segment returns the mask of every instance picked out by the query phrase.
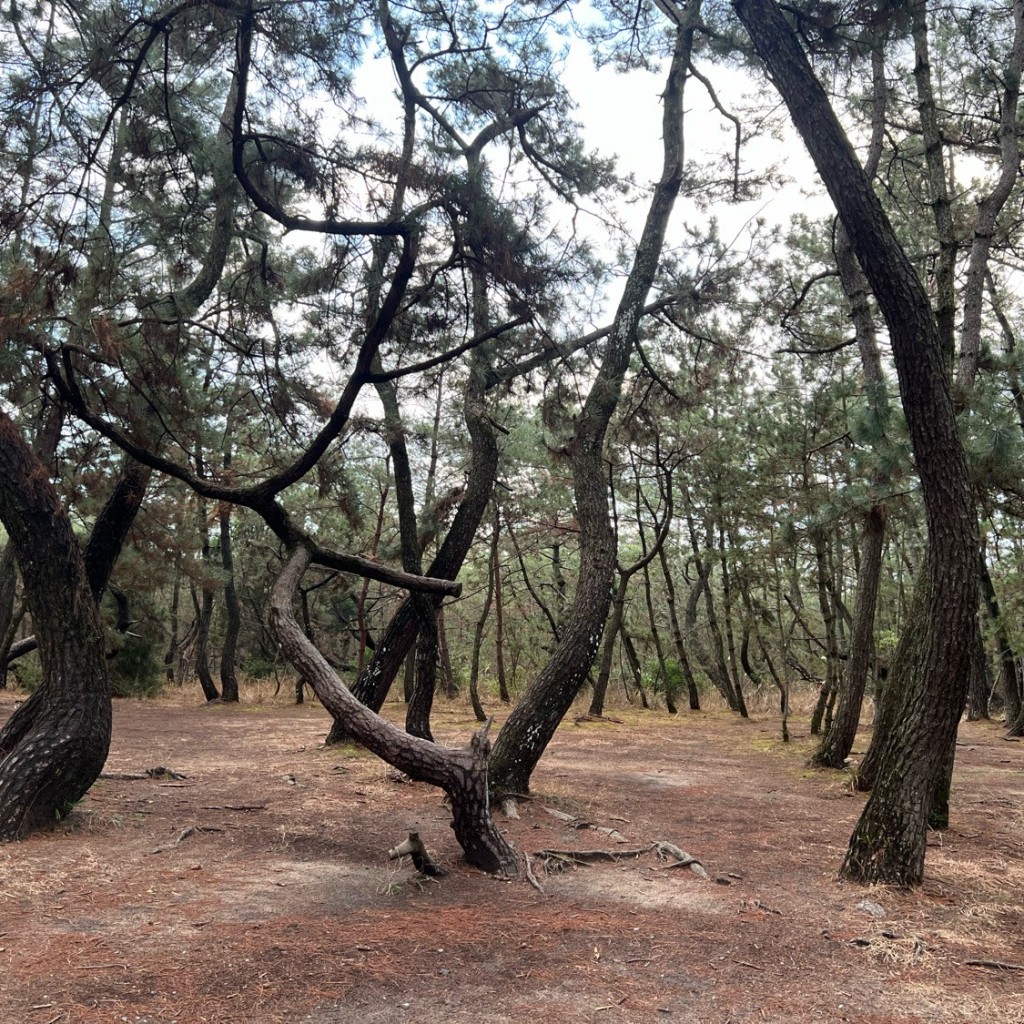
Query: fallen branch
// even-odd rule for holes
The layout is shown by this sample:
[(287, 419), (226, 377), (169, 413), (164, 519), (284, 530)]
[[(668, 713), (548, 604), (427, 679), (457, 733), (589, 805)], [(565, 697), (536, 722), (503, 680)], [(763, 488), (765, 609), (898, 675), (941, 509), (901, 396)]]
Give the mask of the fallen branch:
[(973, 959), (965, 961), (965, 965), (981, 967), (998, 970), (1020, 971), (1024, 971), (1024, 965), (992, 960)]
[(139, 781), (158, 778), (163, 779), (183, 780), (188, 777), (183, 774), (162, 766), (157, 766), (140, 773), (120, 772), (104, 772), (100, 774), (100, 779), (119, 781)]
[(666, 865), (666, 869), (685, 867), (689, 868), (692, 873), (703, 879), (709, 879), (708, 874), (700, 860), (694, 857), (673, 844), (662, 841), (653, 844), (654, 849), (660, 859), (668, 861), (671, 857), (671, 862)]
[(556, 809), (544, 806), (542, 810), (561, 821), (565, 822), (568, 827), (578, 830), (590, 829), (609, 836), (619, 842), (624, 843), (628, 841), (618, 830), (603, 826), (599, 826)]
[(418, 832), (409, 832), (407, 839), (402, 843), (388, 851), (388, 858), (392, 860), (399, 859), (404, 856), (410, 856), (417, 871), (422, 875), (430, 877), (445, 877), (449, 872), (436, 862), (429, 853), (422, 841)]
[(266, 809), (266, 805), (254, 805), (242, 804), (240, 805), (202, 805), (200, 809), (207, 810), (222, 810), (242, 812), (251, 811), (257, 811)]
[[(699, 860), (671, 843), (659, 841), (644, 847), (619, 850), (566, 850), (548, 849), (537, 851), (534, 855), (544, 860), (546, 871), (567, 869), (603, 861), (616, 861), (626, 858), (637, 858), (654, 851), (661, 860), (670, 860), (665, 869), (688, 867), (693, 874), (707, 881), (709, 875)], [(562, 812), (554, 812), (548, 808), (544, 808), (559, 818), (563, 817)], [(601, 829), (611, 834), (618, 835), (614, 830)]]
[(531, 885), (544, 895), (545, 891), (535, 876), (532, 869), (530, 854), (524, 852), (525, 870), (526, 876)]
[(156, 855), (167, 851), (179, 845), (184, 841), (199, 832), (222, 832), (225, 830), (217, 826), (189, 826), (179, 832), (175, 839), (171, 842), (158, 847), (149, 852), (149, 855)]
[(545, 850), (537, 851), (535, 855), (545, 859), (558, 858), (583, 864), (587, 864), (602, 861), (616, 861), (629, 857), (638, 857), (650, 852), (651, 847), (644, 847), (617, 851), (599, 850)]

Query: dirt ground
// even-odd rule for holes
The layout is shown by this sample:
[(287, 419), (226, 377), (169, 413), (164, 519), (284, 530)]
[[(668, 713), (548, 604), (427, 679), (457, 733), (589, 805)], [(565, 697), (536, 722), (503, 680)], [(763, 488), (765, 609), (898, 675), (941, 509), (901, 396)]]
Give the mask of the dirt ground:
[[(796, 722), (796, 742), (784, 748), (769, 717), (744, 722), (725, 714), (620, 713), (624, 722), (563, 725), (534, 778), (535, 799), (502, 826), (519, 850), (636, 848), (659, 840), (673, 843), (704, 862), (707, 881), (648, 855), (545, 875), (534, 859), (543, 894), (522, 879), (505, 883), (463, 866), (437, 791), (402, 780), (362, 751), (321, 747), (328, 720), (320, 706), (276, 702), (208, 707), (172, 698), (116, 704), (114, 741), (104, 777), (59, 829), (0, 849), (0, 1021), (4, 1024), (129, 1024), (413, 1022), (426, 1024), (519, 1022), (855, 1022), (861, 1024), (959, 1021), (1024, 1024), (1024, 787), (1021, 744), (1005, 742), (997, 725), (967, 723), (961, 732), (951, 830), (932, 839), (925, 886), (911, 893), (839, 883), (835, 875), (862, 801), (839, 774), (806, 771), (806, 725)], [(441, 881), (417, 882), (409, 863), (389, 863), (385, 852), (415, 828), (451, 873)], [(464, 707), (440, 708), (436, 730), (449, 742), (465, 742), (475, 725)], [(621, 834), (570, 827), (548, 808)], [(185, 777), (124, 778), (162, 765)], [(10, 713), (16, 697), (0, 694), (0, 722)]]

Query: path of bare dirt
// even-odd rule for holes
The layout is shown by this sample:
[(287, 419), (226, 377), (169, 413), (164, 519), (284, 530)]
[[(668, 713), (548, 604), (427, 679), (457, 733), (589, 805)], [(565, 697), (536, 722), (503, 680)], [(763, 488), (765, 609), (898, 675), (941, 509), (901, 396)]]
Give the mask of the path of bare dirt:
[[(438, 792), (400, 780), (366, 753), (320, 747), (328, 720), (319, 706), (200, 706), (163, 698), (150, 703), (118, 702), (107, 776), (126, 775), (165, 765), (185, 778), (101, 779), (69, 821), (51, 833), (0, 849), (0, 1021), (4, 1024), (260, 1024), (590, 1022), (674, 1021), (682, 1024), (975, 1022), (1024, 1024), (1024, 784), (1021, 745), (1004, 741), (997, 725), (965, 724), (961, 734), (951, 830), (933, 839), (925, 887), (912, 893), (842, 885), (834, 876), (862, 801), (839, 775), (804, 770), (808, 741), (777, 744), (775, 722), (718, 715), (623, 714), (625, 723), (564, 724), (535, 777), (535, 800), (502, 826), (520, 850), (616, 848), (616, 839), (589, 829), (575, 829), (544, 811), (545, 806), (620, 832), (628, 847), (666, 839), (701, 859), (711, 875), (706, 882), (648, 856), (541, 877), (543, 895), (524, 881), (498, 882), (462, 866)], [(452, 874), (439, 882), (415, 883), (411, 866), (388, 864), (386, 850), (416, 828)], [(437, 730), (451, 743), (466, 740), (475, 726), (463, 707), (440, 711)], [(0, 722), (10, 713), (15, 697), (0, 694)]]

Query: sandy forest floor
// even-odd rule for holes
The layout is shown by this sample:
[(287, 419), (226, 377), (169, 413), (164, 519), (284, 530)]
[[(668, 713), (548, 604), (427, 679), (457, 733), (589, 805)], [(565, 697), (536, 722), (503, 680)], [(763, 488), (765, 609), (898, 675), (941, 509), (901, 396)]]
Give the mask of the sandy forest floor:
[[(116, 704), (114, 741), (105, 774), (71, 818), (52, 833), (0, 848), (0, 1020), (6, 1024), (125, 1024), (416, 1022), (715, 1022), (974, 1022), (1024, 1024), (1024, 749), (992, 725), (965, 724), (958, 753), (952, 829), (932, 839), (925, 887), (912, 893), (842, 884), (834, 876), (862, 801), (839, 775), (805, 771), (806, 727), (797, 722), (795, 743), (782, 748), (773, 719), (742, 721), (723, 714), (622, 713), (625, 723), (564, 724), (535, 776), (535, 800), (503, 828), (520, 851), (633, 847), (664, 839), (702, 859), (710, 879), (666, 867), (650, 855), (542, 877), (543, 895), (523, 880), (500, 882), (463, 866), (437, 791), (401, 780), (365, 752), (322, 748), (328, 719), (320, 706), (291, 707), (281, 702), (206, 707), (172, 699)], [(451, 873), (440, 882), (416, 883), (412, 867), (385, 859), (409, 829), (417, 829)], [(436, 729), (451, 743), (467, 739), (475, 725), (463, 707), (439, 709)], [(623, 842), (591, 829), (572, 828), (545, 807), (621, 832)], [(161, 765), (186, 777), (119, 779)], [(9, 714), (16, 697), (1, 694), (0, 722)]]

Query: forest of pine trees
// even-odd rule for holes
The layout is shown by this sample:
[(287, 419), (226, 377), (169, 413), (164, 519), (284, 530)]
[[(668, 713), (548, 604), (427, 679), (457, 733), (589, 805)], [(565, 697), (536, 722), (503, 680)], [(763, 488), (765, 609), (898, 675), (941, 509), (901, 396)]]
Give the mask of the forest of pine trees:
[[(681, 715), (707, 707), (770, 715), (784, 737), (790, 713), (807, 713), (823, 770), (848, 765), (858, 724), (875, 725), (855, 782), (871, 794), (841, 867), (847, 879), (916, 884), (923, 879), (926, 829), (945, 826), (958, 721), (1002, 716), (1011, 735), (1023, 735), (1024, 395), (1016, 337), (1022, 321), (1020, 82), (1024, 56), (1024, 3), (664, 1), (649, 3), (301, 3), (13, 0), (0, 31), (0, 523), (0, 637), (5, 685), (27, 696), (0, 731), (0, 839), (12, 839), (63, 814), (97, 779), (110, 742), (111, 698), (184, 686), (207, 700), (244, 701), (248, 682), (275, 678), (301, 701), (308, 687), (331, 713), (330, 740), (354, 739), (409, 775), (445, 789), (467, 860), (486, 871), (515, 873), (518, 861), (490, 817), (491, 801), (523, 798), (549, 739), (572, 706), (597, 718), (625, 703)], [(650, 76), (661, 119), (644, 175), (631, 179), (585, 141), (565, 54), (587, 49), (607, 73)], [(470, 700), (479, 722), (510, 705), (504, 724), (455, 749), (432, 743), (432, 702)], [(405, 731), (376, 715), (390, 695), (407, 700)], [(814, 179), (792, 180), (799, 147), (813, 160)]]

